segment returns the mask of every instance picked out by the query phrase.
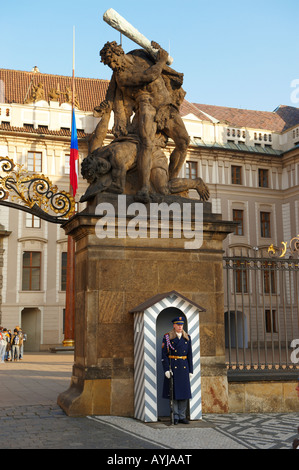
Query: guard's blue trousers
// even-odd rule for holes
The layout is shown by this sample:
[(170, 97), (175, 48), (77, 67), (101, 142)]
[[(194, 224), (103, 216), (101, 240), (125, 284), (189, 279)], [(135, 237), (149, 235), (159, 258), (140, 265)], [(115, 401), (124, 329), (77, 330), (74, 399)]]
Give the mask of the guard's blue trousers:
[(173, 407), (174, 419), (176, 419), (181, 420), (186, 418), (186, 413), (188, 402), (187, 398), (186, 400), (173, 400)]

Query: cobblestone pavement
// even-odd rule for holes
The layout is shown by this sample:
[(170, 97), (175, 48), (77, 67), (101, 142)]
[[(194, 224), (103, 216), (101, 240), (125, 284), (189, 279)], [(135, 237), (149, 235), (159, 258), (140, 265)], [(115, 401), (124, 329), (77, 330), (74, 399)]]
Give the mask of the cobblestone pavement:
[(248, 448), (255, 449), (291, 449), (293, 441), (296, 435), (299, 423), (299, 413), (268, 413), (264, 414), (256, 413), (254, 414), (231, 414), (226, 416), (222, 415), (209, 415), (208, 419), (210, 423), (214, 423), (220, 432), (231, 437), (239, 442), (243, 442)]
[(158, 442), (166, 448), (175, 448), (174, 443), (179, 443), (179, 449), (291, 449), (297, 430), (299, 422), (299, 413), (294, 413), (272, 413), (267, 414), (239, 414), (217, 415), (204, 415), (202, 421), (192, 422), (187, 426), (182, 424), (177, 426), (171, 426), (161, 423), (144, 424), (132, 419), (117, 417), (92, 417), (92, 419), (102, 423), (107, 423), (134, 435), (142, 436), (154, 442)]
[(0, 408), (0, 447), (3, 449), (110, 449), (114, 448), (119, 449), (161, 449), (158, 443), (155, 444), (131, 435), (121, 430), (103, 423), (98, 423), (85, 417), (81, 418), (73, 418), (67, 417), (63, 411), (54, 403), (47, 405), (35, 405)]
[(73, 359), (72, 355), (39, 353), (25, 355), (23, 362), (0, 364), (0, 449), (103, 449), (109, 457), (113, 449), (126, 450), (136, 449), (155, 452), (166, 452), (183, 449), (237, 449), (291, 449), (293, 440), (296, 436), (299, 423), (299, 413), (204, 415), (202, 421), (192, 422), (188, 425), (169, 426), (168, 422), (143, 423), (131, 418), (104, 416), (94, 416), (78, 418), (68, 417), (57, 404), (57, 396), (68, 388), (70, 381)]

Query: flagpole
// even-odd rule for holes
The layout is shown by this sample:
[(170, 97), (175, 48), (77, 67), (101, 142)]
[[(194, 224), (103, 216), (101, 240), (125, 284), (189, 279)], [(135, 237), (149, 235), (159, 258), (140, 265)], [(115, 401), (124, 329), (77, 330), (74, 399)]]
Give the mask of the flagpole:
[(73, 58), (72, 77), (72, 114), (75, 106), (75, 26), (73, 26)]
[[(67, 268), (66, 291), (65, 321), (63, 346), (68, 347), (74, 347), (75, 342), (74, 339), (75, 310), (75, 243), (73, 238), (69, 234), (68, 238), (67, 253)], [(73, 125), (73, 115), (75, 107), (75, 27), (73, 27), (73, 55), (72, 78), (72, 127)], [(74, 197), (74, 191), (70, 181), (70, 192)], [(72, 131), (73, 134), (73, 128)]]

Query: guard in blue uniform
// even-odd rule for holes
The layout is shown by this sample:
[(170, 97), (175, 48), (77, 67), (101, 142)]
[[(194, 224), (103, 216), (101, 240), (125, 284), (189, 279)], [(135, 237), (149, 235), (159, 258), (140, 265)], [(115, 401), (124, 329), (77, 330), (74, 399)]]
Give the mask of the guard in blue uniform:
[(186, 416), (188, 401), (191, 397), (190, 377), (193, 373), (193, 363), (191, 338), (183, 329), (184, 321), (184, 317), (177, 317), (172, 321), (173, 325), (173, 330), (164, 335), (162, 345), (162, 363), (165, 374), (163, 392), (163, 398), (170, 398), (170, 381), (171, 373), (173, 376), (173, 398), (174, 424), (182, 423), (187, 424), (189, 423)]

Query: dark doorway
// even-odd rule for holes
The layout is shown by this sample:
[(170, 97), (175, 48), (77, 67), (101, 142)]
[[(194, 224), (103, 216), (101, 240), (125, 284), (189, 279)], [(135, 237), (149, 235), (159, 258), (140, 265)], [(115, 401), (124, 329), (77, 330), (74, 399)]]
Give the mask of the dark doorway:
[(23, 333), (27, 333), (27, 340), (24, 345), (24, 352), (35, 352), (40, 351), (41, 337), (41, 311), (37, 308), (23, 308), (21, 316), (21, 325)]
[(233, 348), (237, 347), (248, 348), (248, 340), (247, 325), (246, 316), (240, 311), (232, 311), (228, 312), (225, 312), (225, 347), (228, 348), (229, 346)]

